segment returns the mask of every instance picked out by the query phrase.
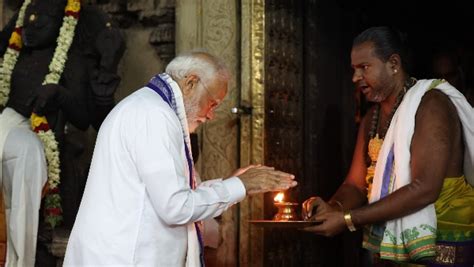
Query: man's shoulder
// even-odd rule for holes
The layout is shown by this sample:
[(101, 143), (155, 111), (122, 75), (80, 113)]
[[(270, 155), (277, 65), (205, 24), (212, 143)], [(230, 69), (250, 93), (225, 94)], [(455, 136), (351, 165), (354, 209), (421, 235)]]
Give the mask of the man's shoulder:
[(424, 104), (433, 102), (437, 104), (447, 103), (450, 102), (449, 97), (444, 93), (440, 90), (436, 88), (434, 88), (429, 90), (423, 95), (422, 100), (422, 104), (424, 101)]
[(135, 110), (139, 112), (148, 112), (150, 111), (167, 114), (172, 114), (173, 112), (167, 103), (163, 101), (159, 95), (147, 87), (142, 87), (144, 88), (139, 89), (119, 102), (118, 106), (116, 107), (121, 108), (128, 110)]
[(440, 90), (439, 90), (435, 88), (430, 90), (429, 90), (422, 96), (419, 108), (432, 110), (433, 112), (437, 111), (439, 112), (444, 110), (447, 111), (452, 110), (454, 107), (449, 97), (444, 93)]
[(440, 90), (436, 88), (429, 90), (424, 94), (422, 98), (419, 106), (417, 112), (416, 118), (418, 123), (434, 123), (437, 121), (442, 120), (447, 126), (451, 126), (459, 121), (459, 118), (455, 107), (448, 96)]
[(140, 124), (146, 122), (162, 122), (166, 121), (174, 125), (178, 125), (179, 121), (173, 111), (166, 102), (163, 101), (157, 94), (147, 87), (145, 87), (138, 90), (126, 97), (117, 104), (107, 117), (106, 121), (121, 121), (133, 124)]

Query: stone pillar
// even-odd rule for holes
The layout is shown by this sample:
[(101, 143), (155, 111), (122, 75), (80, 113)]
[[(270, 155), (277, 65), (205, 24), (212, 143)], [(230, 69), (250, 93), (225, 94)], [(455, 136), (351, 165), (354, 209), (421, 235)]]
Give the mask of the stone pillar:
[[(229, 68), (233, 76), (229, 86), (229, 92), (223, 103), (217, 110), (215, 119), (205, 124), (198, 129), (199, 141), (201, 150), (197, 168), (202, 180), (206, 180), (221, 177), (227, 177), (238, 165), (238, 118), (230, 113), (231, 107), (237, 106), (240, 89), (240, 73), (239, 69), (240, 49), (240, 30), (238, 17), (239, 1), (233, 0), (176, 0), (176, 46), (177, 54), (191, 49), (202, 48), (223, 59)], [(233, 207), (217, 219), (219, 226), (219, 234), (217, 238), (217, 249), (215, 257), (207, 263), (211, 266), (237, 266), (237, 227), (238, 223), (237, 207)]]

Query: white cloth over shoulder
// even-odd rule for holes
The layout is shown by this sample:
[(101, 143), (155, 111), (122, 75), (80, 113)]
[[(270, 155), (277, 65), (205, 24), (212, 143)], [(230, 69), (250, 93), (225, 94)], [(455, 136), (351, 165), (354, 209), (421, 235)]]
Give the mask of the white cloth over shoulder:
[[(199, 246), (196, 235), (193, 231), (193, 222), (219, 215), (229, 207), (245, 197), (245, 189), (241, 181), (236, 177), (200, 185), (194, 190), (190, 189), (183, 137), (183, 128), (177, 115), (159, 95), (150, 88), (145, 87), (137, 91), (119, 103), (106, 118), (100, 129), (82, 202), (68, 243), (64, 266), (104, 266), (199, 266)], [(170, 80), (178, 106), (184, 107), (181, 92), (177, 84)]]
[[(405, 95), (403, 100), (393, 117), (378, 157), (370, 199), (370, 203), (378, 201), (381, 197), (381, 193), (383, 185), (383, 177), (389, 153), (392, 148), (394, 153), (395, 160), (394, 169), (395, 179), (388, 189), (390, 193), (410, 183), (412, 179), (410, 165), (410, 147), (415, 126), (415, 116), (423, 95), (432, 87), (432, 84), (438, 80), (419, 80)], [(464, 168), (464, 174), (470, 184), (474, 185), (474, 111), (461, 93), (445, 81), (435, 87), (447, 95), (455, 106), (461, 122), (462, 126), (465, 147)], [(404, 230), (417, 228), (420, 233), (419, 237), (421, 238), (425, 235), (433, 235), (432, 230), (436, 228), (436, 215), (433, 203), (419, 211), (399, 219), (388, 221), (385, 228), (382, 244), (394, 244), (394, 238), (396, 245), (403, 243), (404, 238), (400, 236)], [(425, 230), (423, 225), (428, 225)], [(419, 224), (423, 224), (421, 228)]]
[[(392, 191), (405, 185), (411, 181), (410, 165), (410, 147), (415, 125), (415, 118), (416, 112), (423, 96), (435, 80), (419, 80), (405, 95), (402, 102), (393, 117), (385, 138), (377, 160), (377, 164), (374, 177), (373, 188), (370, 198), (371, 203), (380, 199), (382, 178), (388, 154), (393, 145), (396, 159), (395, 171), (396, 175), (396, 182)], [(461, 93), (448, 83), (444, 82), (435, 87), (440, 90), (448, 96), (455, 106), (462, 125), (465, 149), (464, 164), (464, 174), (468, 182), (474, 186), (474, 108), (469, 105), (464, 97)]]

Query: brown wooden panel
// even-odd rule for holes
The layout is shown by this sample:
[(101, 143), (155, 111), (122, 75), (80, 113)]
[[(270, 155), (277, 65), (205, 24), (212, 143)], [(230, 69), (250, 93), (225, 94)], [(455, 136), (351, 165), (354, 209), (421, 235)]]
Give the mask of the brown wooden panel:
[[(265, 21), (266, 39), (265, 46), (265, 146), (265, 163), (276, 168), (295, 174), (300, 184), (297, 188), (287, 191), (285, 201), (299, 201), (298, 196), (302, 187), (304, 169), (303, 160), (304, 125), (303, 120), (304, 103), (303, 98), (304, 93), (303, 64), (303, 1), (293, 0), (266, 0)], [(302, 240), (305, 234), (294, 230), (266, 229), (264, 235), (264, 266), (317, 266), (317, 260), (312, 253), (307, 253), (309, 248)], [(273, 201), (274, 193), (265, 195), (265, 218), (271, 219), (276, 211)]]
[[(296, 175), (299, 185), (287, 193), (287, 200), (301, 203), (310, 196), (319, 195), (326, 199), (333, 194), (342, 181), (349, 165), (351, 156), (355, 130), (349, 57), (350, 41), (342, 30), (343, 26), (342, 9), (337, 3), (319, 0), (267, 0), (265, 12), (265, 159), (265, 163)], [(276, 229), (266, 229), (264, 235), (264, 266), (345, 266), (345, 255), (354, 255), (344, 250), (344, 243), (354, 246), (353, 237), (339, 236), (332, 238), (326, 238), (300, 231)], [(265, 218), (270, 220), (276, 211), (273, 204), (273, 194), (266, 194), (265, 199)], [(360, 244), (356, 242), (352, 252)]]

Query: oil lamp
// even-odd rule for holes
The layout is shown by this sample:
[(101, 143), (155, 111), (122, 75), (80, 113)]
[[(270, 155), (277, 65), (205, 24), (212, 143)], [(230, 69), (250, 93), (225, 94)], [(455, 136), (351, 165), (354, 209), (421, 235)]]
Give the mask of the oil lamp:
[(274, 216), (273, 220), (276, 221), (296, 221), (299, 219), (295, 211), (295, 209), (298, 205), (298, 203), (286, 202), (284, 200), (284, 194), (285, 193), (281, 192), (276, 195), (274, 199), (275, 203), (275, 205), (278, 209), (278, 213)]

